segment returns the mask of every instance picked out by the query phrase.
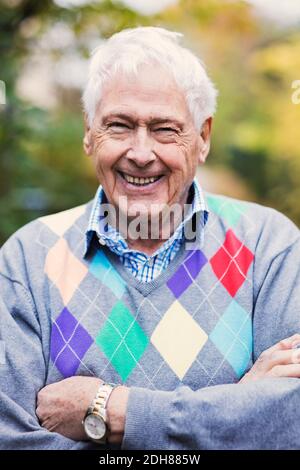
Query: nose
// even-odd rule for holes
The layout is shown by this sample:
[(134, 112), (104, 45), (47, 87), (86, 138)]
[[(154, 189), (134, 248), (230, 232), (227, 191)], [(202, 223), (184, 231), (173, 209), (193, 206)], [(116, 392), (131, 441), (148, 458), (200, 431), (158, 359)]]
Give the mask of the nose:
[(128, 159), (134, 162), (137, 166), (142, 167), (155, 160), (156, 156), (153, 150), (153, 139), (149, 135), (147, 129), (142, 127), (139, 127), (134, 134), (131, 146), (126, 155)]

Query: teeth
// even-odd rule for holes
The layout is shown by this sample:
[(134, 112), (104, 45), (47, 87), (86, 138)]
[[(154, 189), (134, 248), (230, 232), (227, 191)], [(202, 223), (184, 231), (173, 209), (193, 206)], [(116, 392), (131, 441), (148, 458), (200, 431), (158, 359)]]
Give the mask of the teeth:
[(126, 181), (137, 185), (143, 185), (147, 184), (152, 183), (158, 179), (160, 177), (153, 177), (145, 178), (141, 177), (141, 178), (128, 175), (124, 173), (123, 174), (123, 175)]

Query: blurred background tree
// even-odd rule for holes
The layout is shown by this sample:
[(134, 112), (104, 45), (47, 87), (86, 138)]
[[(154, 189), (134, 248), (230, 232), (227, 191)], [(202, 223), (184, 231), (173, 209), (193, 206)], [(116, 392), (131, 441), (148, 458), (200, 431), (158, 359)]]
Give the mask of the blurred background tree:
[(203, 58), (209, 73), (219, 90), (219, 105), (215, 120), (211, 153), (207, 164), (199, 169), (199, 181), (208, 190), (254, 201), (275, 207), (282, 211), (300, 225), (300, 150), (299, 128), (300, 106), (292, 103), (292, 82), (300, 78), (300, 2), (287, 0), (281, 5), (275, 0), (177, 0), (42, 0), (0, 0), (0, 79), (6, 84), (6, 105), (0, 105), (0, 244), (19, 227), (38, 216), (72, 207), (93, 198), (97, 185), (92, 166), (82, 150), (83, 127), (80, 96), (85, 81), (89, 54), (103, 39), (124, 28), (142, 25), (157, 25), (183, 32), (185, 36), (184, 42)]

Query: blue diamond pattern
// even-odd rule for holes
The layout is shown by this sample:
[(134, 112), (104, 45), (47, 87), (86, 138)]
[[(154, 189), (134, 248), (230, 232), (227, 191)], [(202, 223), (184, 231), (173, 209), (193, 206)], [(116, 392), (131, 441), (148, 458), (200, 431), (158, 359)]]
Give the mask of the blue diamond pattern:
[(244, 374), (251, 356), (253, 347), (252, 326), (250, 315), (234, 300), (233, 300), (228, 307), (209, 336), (209, 338), (223, 355), (233, 368), (239, 378)]
[(89, 268), (90, 272), (106, 286), (113, 292), (115, 296), (119, 299), (121, 298), (125, 290), (126, 285), (125, 281), (121, 277), (105, 255), (101, 250), (98, 250), (91, 262)]

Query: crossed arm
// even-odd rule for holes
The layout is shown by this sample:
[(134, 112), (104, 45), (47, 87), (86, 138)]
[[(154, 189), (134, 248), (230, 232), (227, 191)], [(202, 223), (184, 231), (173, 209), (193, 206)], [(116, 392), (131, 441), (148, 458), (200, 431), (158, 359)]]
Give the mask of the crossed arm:
[[(69, 378), (47, 386), (38, 393), (37, 409), (36, 411), (42, 425), (50, 431), (54, 431), (68, 438), (79, 441), (86, 439), (82, 424), (82, 420), (101, 383), (101, 379), (77, 376)], [(240, 380), (240, 384), (253, 382), (267, 378), (277, 378), (281, 377), (300, 378), (300, 334), (296, 334), (279, 342), (262, 353), (249, 372)], [(110, 431), (108, 437), (109, 443), (121, 443), (124, 436), (126, 413), (129, 395), (129, 388), (121, 385), (113, 391), (107, 405), (108, 426)]]

